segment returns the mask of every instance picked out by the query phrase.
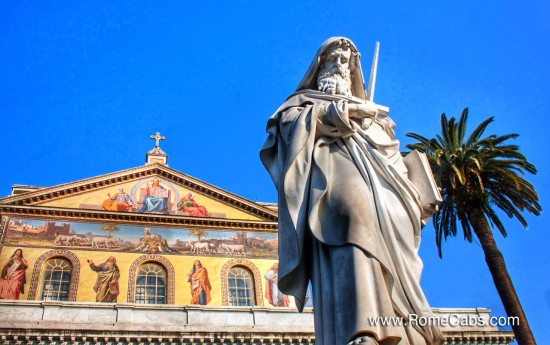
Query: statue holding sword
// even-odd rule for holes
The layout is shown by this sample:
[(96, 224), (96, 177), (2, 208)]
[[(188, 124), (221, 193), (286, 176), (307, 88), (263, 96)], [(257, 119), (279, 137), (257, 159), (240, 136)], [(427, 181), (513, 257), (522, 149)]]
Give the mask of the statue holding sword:
[(267, 126), (268, 137), (259, 155), (279, 192), (279, 289), (285, 294), (295, 296), (298, 308), (302, 310), (309, 281), (311, 281), (314, 310), (316, 344), (330, 345), (355, 344), (439, 344), (441, 340), (440, 328), (431, 324), (384, 325), (372, 322), (375, 317), (402, 318), (405, 322), (412, 314), (417, 318), (432, 317), (431, 310), (419, 284), (422, 265), (418, 252), (422, 223), (430, 216), (434, 206), (421, 201), (421, 192), (411, 181), (394, 133), (395, 123), (389, 118), (387, 108), (377, 105), (367, 96), (358, 51), (350, 39), (335, 36), (323, 43), (296, 91), (279, 108), (269, 120)]

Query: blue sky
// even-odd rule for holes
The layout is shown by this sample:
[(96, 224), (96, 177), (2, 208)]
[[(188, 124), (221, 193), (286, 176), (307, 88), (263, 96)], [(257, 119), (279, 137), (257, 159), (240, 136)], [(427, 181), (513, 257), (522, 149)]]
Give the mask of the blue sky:
[[(404, 134), (411, 131), (430, 136), (438, 132), (440, 113), (458, 116), (464, 107), (470, 108), (470, 128), (490, 116), (497, 118), (487, 133), (520, 133), (516, 142), (539, 171), (537, 175), (528, 177), (539, 192), (543, 210), (547, 210), (549, 164), (544, 155), (549, 130), (550, 90), (550, 36), (549, 5), (543, 1), (518, 2), (484, 1), (444, 2), (352, 1), (345, 3), (303, 1), (161, 2), (113, 3), (2, 1), (0, 7), (0, 116), (4, 130), (0, 140), (5, 160), (0, 173), (0, 195), (9, 195), (11, 183), (49, 186), (143, 165), (145, 154), (155, 143), (148, 136), (158, 131), (168, 139), (160, 145), (169, 155), (169, 166), (252, 200), (276, 202), (275, 190), (257, 155), (265, 139), (265, 123), (271, 114), (297, 86), (319, 45), (328, 37), (340, 35), (352, 39), (362, 53), (364, 70), (369, 71), (375, 41), (382, 42), (375, 101), (390, 107), (398, 138), (405, 144), (411, 141)], [(495, 315), (505, 315), (478, 243), (466, 244), (460, 236), (444, 243), (444, 260), (438, 258), (431, 224), (424, 229), (421, 255), (425, 263), (422, 284), (433, 307), (489, 307)], [(548, 217), (544, 214), (539, 217), (527, 216), (530, 226), (526, 232), (516, 221), (506, 221), (509, 238), (496, 237), (537, 340), (550, 338), (550, 281)]]

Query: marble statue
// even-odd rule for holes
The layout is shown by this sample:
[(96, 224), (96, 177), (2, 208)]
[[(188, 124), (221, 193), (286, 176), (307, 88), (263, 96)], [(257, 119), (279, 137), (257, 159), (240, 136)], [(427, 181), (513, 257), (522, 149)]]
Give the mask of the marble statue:
[(355, 344), (439, 344), (441, 340), (440, 329), (431, 323), (423, 326), (412, 323), (406, 326), (385, 325), (375, 322), (376, 316), (423, 320), (432, 316), (431, 309), (419, 285), (422, 263), (418, 255), (422, 221), (433, 209), (421, 204), (418, 190), (410, 181), (394, 133), (395, 124), (388, 116), (387, 109), (367, 100), (358, 50), (351, 41), (342, 37), (334, 37), (323, 43), (298, 88), (270, 118), (267, 125), (268, 138), (259, 154), (278, 191), (279, 215), (279, 288), (283, 293), (295, 296), (297, 307), (302, 311), (309, 280), (311, 281), (314, 310), (316, 344), (330, 345)]

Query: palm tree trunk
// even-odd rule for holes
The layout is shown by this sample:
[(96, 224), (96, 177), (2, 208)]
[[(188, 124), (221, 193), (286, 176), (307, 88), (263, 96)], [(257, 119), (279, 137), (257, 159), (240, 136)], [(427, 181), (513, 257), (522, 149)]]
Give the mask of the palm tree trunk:
[(479, 210), (472, 210), (468, 215), (470, 221), (484, 251), (485, 259), (493, 279), (495, 286), (500, 297), (508, 317), (517, 317), (516, 321), (512, 325), (513, 332), (519, 345), (537, 345), (511, 279), (508, 273), (504, 259), (495, 242), (492, 231), (484, 214)]

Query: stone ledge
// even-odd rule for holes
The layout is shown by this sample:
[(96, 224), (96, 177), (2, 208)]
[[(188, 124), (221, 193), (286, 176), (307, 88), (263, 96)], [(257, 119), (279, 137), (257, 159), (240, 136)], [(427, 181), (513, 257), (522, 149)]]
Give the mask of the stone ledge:
[(163, 331), (196, 331), (201, 332), (224, 331), (239, 331), (248, 330), (256, 332), (260, 331), (283, 332), (287, 331), (313, 333), (313, 314), (311, 308), (303, 313), (299, 313), (291, 308), (241, 307), (215, 307), (192, 305), (171, 305), (155, 306), (139, 304), (123, 303), (118, 304), (108, 303), (56, 302), (34, 301), (14, 301), (0, 300), (0, 315), (5, 316), (0, 323), (0, 328), (21, 329), (47, 329), (143, 331), (156, 331), (161, 325)]
[[(276, 344), (314, 344), (313, 310), (309, 308), (302, 313), (290, 308), (210, 306), (188, 305), (150, 305), (126, 303), (110, 303), (0, 300), (0, 341), (6, 345), (24, 342), (28, 344), (46, 344), (61, 345), (71, 343), (86, 345), (157, 344), (175, 344), (179, 345), (204, 344), (218, 345), (225, 344), (259, 345)], [(465, 344), (509, 344), (514, 338), (512, 331), (502, 331), (493, 326), (475, 327), (442, 327), (446, 345), (456, 343)], [(490, 317), (490, 310), (483, 308), (432, 308), (436, 319), (453, 315), (459, 319), (472, 317), (487, 321)]]

